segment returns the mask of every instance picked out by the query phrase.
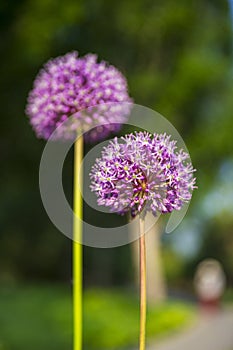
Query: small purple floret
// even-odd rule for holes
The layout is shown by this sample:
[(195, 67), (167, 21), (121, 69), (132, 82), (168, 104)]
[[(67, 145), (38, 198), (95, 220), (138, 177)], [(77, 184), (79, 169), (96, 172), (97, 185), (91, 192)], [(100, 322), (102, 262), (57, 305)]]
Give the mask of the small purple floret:
[(191, 163), (188, 163), (189, 155), (182, 150), (178, 151), (176, 145), (176, 141), (170, 141), (171, 137), (164, 134), (156, 134), (152, 135), (146, 132), (134, 132), (136, 133), (126, 135), (120, 139), (114, 138), (102, 152), (102, 157), (96, 161), (92, 168), (90, 175), (91, 179), (91, 190), (95, 192), (98, 198), (98, 204), (103, 206), (110, 207), (110, 211), (120, 214), (130, 213), (132, 217), (143, 211), (150, 211), (155, 215), (162, 213), (169, 213), (174, 210), (178, 210), (191, 199), (192, 191), (195, 187), (196, 180), (193, 176), (194, 169)]
[[(30, 92), (26, 112), (30, 118), (30, 122), (38, 137), (48, 139), (57, 127), (72, 117), (72, 125), (61, 127), (57, 134), (57, 138), (73, 138), (75, 131), (84, 132), (93, 127), (96, 128), (86, 133), (86, 138), (89, 141), (95, 141), (104, 138), (113, 132), (117, 132), (120, 128), (120, 124), (126, 122), (129, 109), (122, 105), (123, 102), (132, 102), (128, 95), (126, 78), (114, 67), (109, 65), (104, 61), (97, 63), (97, 56), (90, 54), (83, 57), (79, 58), (77, 52), (72, 52), (60, 57), (50, 60), (39, 73), (35, 80), (33, 90)], [(95, 127), (98, 124), (102, 124), (101, 126)], [(88, 109), (87, 113), (82, 112)]]

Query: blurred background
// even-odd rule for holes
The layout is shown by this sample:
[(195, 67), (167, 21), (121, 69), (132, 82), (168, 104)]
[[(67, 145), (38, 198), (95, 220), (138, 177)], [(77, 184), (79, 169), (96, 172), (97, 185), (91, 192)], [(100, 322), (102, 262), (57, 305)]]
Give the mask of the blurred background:
[[(150, 250), (151, 268), (149, 281), (148, 338), (151, 343), (165, 341), (182, 332), (187, 335), (191, 328), (211, 320), (216, 323), (219, 317), (223, 317), (224, 339), (231, 337), (233, 290), (233, 136), (233, 40), (230, 5), (226, 0), (120, 0), (116, 1), (74, 0), (59, 1), (53, 0), (13, 0), (0, 2), (0, 28), (1, 32), (0, 59), (1, 92), (0, 155), (1, 168), (0, 183), (0, 350), (42, 349), (59, 350), (72, 348), (72, 280), (71, 241), (58, 232), (48, 218), (40, 198), (38, 179), (39, 164), (45, 141), (36, 138), (24, 113), (27, 96), (37, 72), (48, 59), (76, 49), (82, 55), (91, 52), (119, 68), (128, 79), (129, 91), (135, 102), (153, 109), (165, 116), (177, 129), (185, 141), (197, 172), (198, 186), (184, 221), (172, 234), (163, 234), (164, 221), (157, 229), (154, 252)], [(132, 244), (112, 249), (100, 249), (84, 247), (84, 349), (135, 349), (137, 345), (138, 322), (137, 271), (135, 248)], [(214, 259), (221, 264), (221, 279), (227, 288), (219, 302), (221, 291), (214, 296), (205, 298), (202, 293), (197, 294), (193, 285), (194, 277), (198, 264), (208, 258)], [(72, 200), (72, 150), (66, 160), (64, 171), (64, 185), (68, 199)], [(219, 350), (233, 350), (233, 338), (221, 346)], [(212, 317), (207, 319), (203, 309), (211, 309)], [(216, 285), (207, 278), (207, 286)], [(85, 217), (89, 216), (88, 208), (85, 208)], [(153, 260), (160, 269), (153, 268)], [(115, 217), (116, 223), (122, 219)]]

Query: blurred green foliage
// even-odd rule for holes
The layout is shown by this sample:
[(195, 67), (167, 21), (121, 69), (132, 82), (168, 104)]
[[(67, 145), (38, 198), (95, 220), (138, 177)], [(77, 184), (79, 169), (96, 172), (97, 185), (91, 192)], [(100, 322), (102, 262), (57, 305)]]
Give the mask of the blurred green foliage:
[(224, 301), (228, 303), (233, 303), (233, 289), (227, 289), (224, 295)]
[(166, 248), (162, 250), (162, 258), (165, 276), (167, 281), (169, 281), (169, 284), (173, 286), (179, 285), (180, 279), (181, 281), (184, 274), (185, 264), (185, 263), (184, 259), (178, 254), (169, 247), (164, 247)]
[[(205, 197), (211, 190), (219, 188), (218, 172), (224, 162), (233, 159), (232, 142), (233, 120), (232, 116), (233, 102), (232, 34), (230, 25), (228, 3), (224, 0), (179, 0), (135, 0), (103, 1), (87, 0), (59, 2), (54, 0), (12, 0), (0, 4), (0, 28), (1, 32), (0, 61), (0, 74), (1, 78), (0, 93), (1, 106), (0, 157), (1, 167), (0, 232), (0, 280), (6, 283), (13, 280), (34, 279), (70, 279), (70, 242), (57, 231), (50, 222), (41, 203), (38, 185), (38, 169), (41, 155), (45, 142), (35, 138), (24, 112), (27, 96), (35, 76), (42, 64), (50, 58), (77, 49), (81, 55), (91, 52), (97, 53), (100, 59), (105, 59), (118, 67), (128, 78), (130, 93), (136, 103), (150, 107), (158, 111), (173, 123), (183, 137), (190, 151), (194, 165), (198, 170), (197, 175), (199, 188), (194, 195), (189, 214), (195, 216), (197, 220), (202, 220), (201, 206)], [(105, 284), (125, 283), (130, 280), (131, 272), (128, 246), (107, 251), (84, 248), (86, 283), (99, 282)], [(227, 265), (228, 279), (232, 282), (232, 259), (228, 245), (233, 224), (226, 228), (223, 219), (213, 231), (210, 217), (205, 223), (205, 232), (202, 250), (194, 260), (204, 256), (217, 257)], [(68, 199), (72, 199), (72, 153), (67, 158), (64, 174), (64, 182)], [(224, 248), (219, 250), (209, 243), (220, 238)], [(106, 270), (106, 280), (102, 280), (99, 271)], [(232, 207), (224, 214), (224, 218), (232, 216)], [(177, 272), (170, 269), (171, 282)], [(195, 267), (193, 262), (189, 277)]]
[[(48, 287), (37, 285), (33, 286), (0, 289), (0, 350), (43, 349), (60, 350), (72, 348), (72, 313), (71, 292), (67, 288), (56, 285)], [(87, 291), (84, 295), (84, 349), (95, 350), (125, 349), (132, 345), (136, 346), (138, 341), (139, 313), (138, 299), (125, 291), (115, 290), (104, 290), (96, 289)], [(193, 321), (195, 317), (195, 312), (191, 306), (180, 302), (171, 302), (152, 308), (148, 311), (148, 321), (147, 330), (149, 339), (157, 338), (178, 330)]]

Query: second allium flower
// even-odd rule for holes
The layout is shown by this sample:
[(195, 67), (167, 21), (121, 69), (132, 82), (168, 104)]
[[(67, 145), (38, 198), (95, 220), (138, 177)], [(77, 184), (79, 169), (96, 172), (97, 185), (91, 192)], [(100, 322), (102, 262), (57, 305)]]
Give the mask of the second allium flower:
[(103, 149), (101, 158), (96, 160), (96, 162), (93, 166), (90, 174), (91, 180), (91, 190), (97, 194), (98, 200), (98, 204), (109, 207), (112, 212), (116, 212), (120, 214), (126, 214), (128, 211), (133, 217), (144, 210), (150, 211), (155, 215), (162, 213), (166, 213), (181, 209), (184, 203), (188, 202), (191, 198), (192, 191), (195, 186), (195, 179), (193, 176), (194, 169), (191, 163), (188, 162), (189, 156), (186, 152), (177, 149), (176, 141), (171, 140), (171, 137), (164, 134), (156, 134), (152, 135), (146, 132), (138, 132), (124, 136), (120, 139), (116, 138), (112, 141)]
[[(72, 52), (60, 57), (50, 60), (39, 73), (35, 80), (33, 88), (29, 95), (26, 111), (30, 119), (30, 122), (38, 137), (48, 139), (58, 127), (60, 127), (55, 138), (68, 139), (75, 137), (77, 132), (87, 132), (85, 136), (86, 141), (94, 141), (103, 139), (111, 133), (119, 130), (122, 123), (126, 122), (130, 108), (127, 104), (132, 102), (128, 95), (126, 79), (116, 68), (103, 61), (97, 63), (97, 55), (89, 54), (83, 57), (79, 57), (77, 52)], [(71, 122), (65, 124), (66, 121)]]

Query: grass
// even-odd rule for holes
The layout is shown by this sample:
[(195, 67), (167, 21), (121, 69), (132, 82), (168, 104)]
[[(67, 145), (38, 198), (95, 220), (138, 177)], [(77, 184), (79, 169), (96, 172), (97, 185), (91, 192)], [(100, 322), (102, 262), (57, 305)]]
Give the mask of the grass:
[[(72, 349), (72, 302), (71, 289), (59, 286), (33, 286), (21, 288), (0, 288), (0, 350), (66, 350)], [(113, 290), (87, 290), (84, 297), (84, 350), (105, 350), (125, 349), (133, 346), (137, 347), (139, 324), (139, 309), (137, 297), (123, 291)], [(149, 309), (148, 314), (147, 334), (149, 339), (168, 334), (175, 331), (188, 324), (193, 318), (195, 314), (194, 309), (189, 305), (179, 302), (168, 302), (162, 305)]]

